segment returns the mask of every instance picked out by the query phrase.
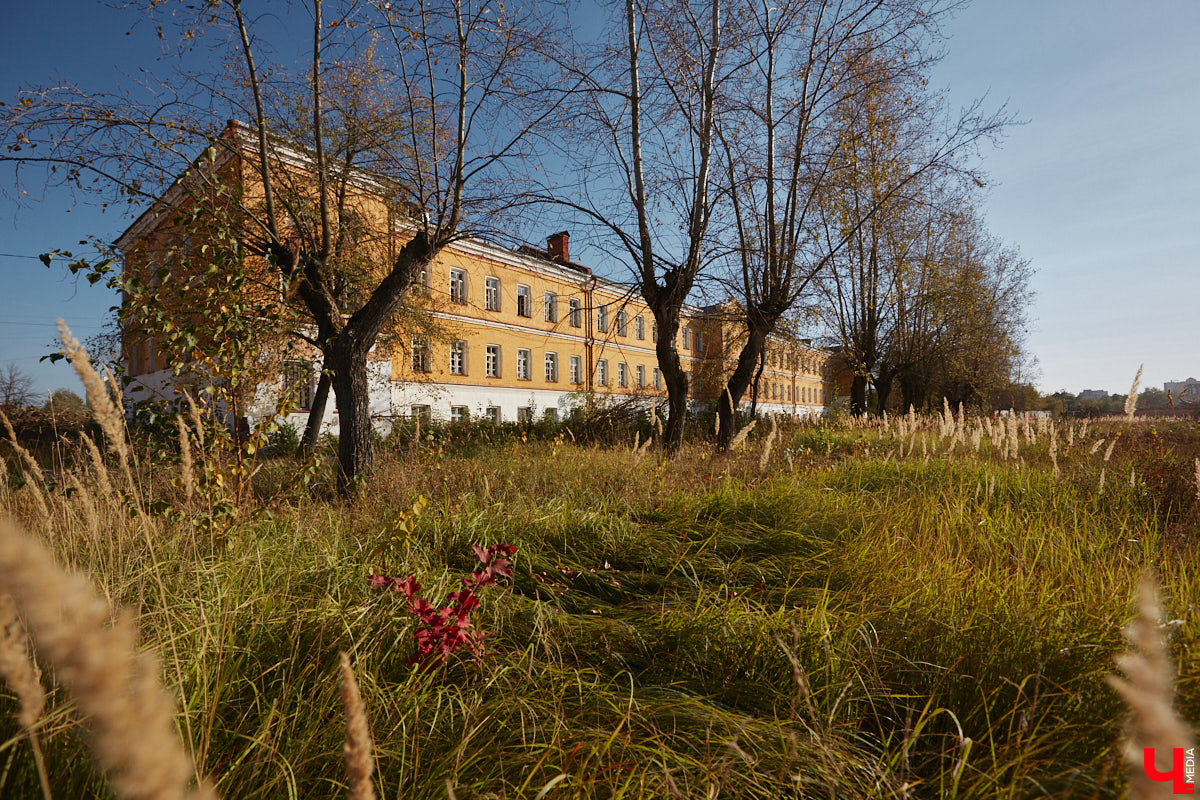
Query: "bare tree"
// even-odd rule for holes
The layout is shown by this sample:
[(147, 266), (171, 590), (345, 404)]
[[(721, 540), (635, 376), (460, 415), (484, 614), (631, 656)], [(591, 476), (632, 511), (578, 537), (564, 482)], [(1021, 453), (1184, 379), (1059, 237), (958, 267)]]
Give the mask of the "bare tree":
[(11, 407), (25, 407), (31, 404), (35, 396), (33, 389), (33, 379), (19, 368), (16, 364), (10, 363), (0, 372), (0, 406)]
[[(976, 104), (939, 133), (933, 126), (935, 111), (922, 91), (928, 66), (936, 59), (937, 22), (960, 3), (937, 0), (864, 0), (848, 3), (819, 0), (797, 0), (779, 3), (751, 2), (741, 12), (749, 64), (737, 102), (719, 116), (718, 133), (726, 153), (730, 213), (725, 235), (730, 242), (732, 268), (726, 284), (740, 302), (745, 333), (735, 365), (718, 400), (718, 448), (727, 447), (734, 433), (734, 409), (761, 369), (765, 343), (809, 291), (813, 283), (892, 200), (902, 196), (923, 173), (945, 167), (980, 139), (994, 135), (1006, 122), (1002, 115), (982, 116)], [(851, 119), (887, 126), (893, 146), (870, 192), (843, 206), (835, 225), (821, 215), (822, 203), (857, 178), (846, 155), (847, 140), (843, 135)], [(896, 97), (897, 103), (881, 111), (881, 99)]]
[(727, 62), (727, 15), (722, 0), (694, 3), (677, 0), (625, 0), (619, 36), (601, 43), (599, 59), (564, 65), (571, 80), (580, 82), (580, 89), (569, 109), (573, 132), (587, 155), (572, 162), (571, 192), (582, 192), (582, 197), (555, 193), (554, 200), (592, 222), (598, 245), (631, 264), (635, 282), (657, 325), (656, 355), (668, 395), (668, 418), (663, 445), (668, 453), (676, 452), (682, 444), (690, 384), (676, 345), (683, 308), (704, 266), (712, 260), (712, 244), (708, 236), (714, 203), (712, 186), (716, 170), (715, 119), (723, 85), (733, 67)]
[[(448, 245), (486, 229), (511, 205), (534, 130), (554, 112), (562, 86), (547, 86), (539, 50), (557, 38), (555, 8), (546, 4), (439, 2), (369, 4), (312, 0), (305, 4), (310, 32), (307, 62), (296, 72), (260, 38), (258, 20), (248, 18), (240, 0), (225, 0), (192, 9), (181, 36), (185, 42), (203, 36), (224, 53), (229, 69), (211, 75), (185, 70), (169, 77), (140, 104), (123, 95), (88, 95), (70, 86), (30, 89), (5, 113), (4, 160), (51, 169), (50, 178), (136, 203), (164, 203), (163, 191), (185, 172), (195, 181), (181, 212), (219, 215), (231, 225), (237, 251), (268, 264), (263, 283), (306, 321), (294, 330), (320, 352), (340, 415), (338, 488), (346, 494), (373, 466), (367, 358), (416, 278)], [(205, 147), (215, 148), (214, 164), (229, 156), (251, 180), (245, 192), (223, 183), (220, 169), (196, 169), (192, 156)], [(222, 136), (225, 119), (246, 120)]]

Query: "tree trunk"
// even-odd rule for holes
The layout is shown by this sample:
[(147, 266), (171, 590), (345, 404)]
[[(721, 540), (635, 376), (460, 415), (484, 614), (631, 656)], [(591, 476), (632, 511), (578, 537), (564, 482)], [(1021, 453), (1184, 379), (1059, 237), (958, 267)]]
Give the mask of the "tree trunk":
[(339, 494), (347, 497), (373, 469), (373, 453), (374, 433), (371, 422), (367, 362), (368, 346), (356, 338), (339, 336), (331, 345), (327, 366), (332, 372), (332, 387), (336, 398), (339, 417), (339, 433), (337, 487)]
[(746, 391), (757, 379), (762, 370), (761, 364), (765, 334), (755, 331), (751, 331), (739, 354), (735, 368), (718, 400), (718, 417), (719, 423), (716, 447), (718, 451), (727, 451), (736, 432), (735, 427), (736, 420), (734, 409)]
[(321, 431), (332, 381), (329, 370), (324, 368), (326, 358), (323, 358), (321, 371), (304, 432), (300, 449), (300, 456), (305, 457), (314, 454)]
[(761, 384), (761, 377), (765, 367), (766, 356), (764, 352), (760, 351), (758, 358), (758, 364), (751, 383), (751, 401), (750, 416), (753, 420), (757, 418), (757, 405), (759, 397)]
[(851, 411), (853, 415), (860, 416), (865, 415), (867, 411), (867, 378), (865, 375), (855, 374), (852, 380), (851, 387)]
[(881, 416), (885, 412), (895, 377), (895, 373), (890, 368), (881, 368), (876, 376), (875, 385), (877, 392), (877, 413)]
[(668, 455), (677, 455), (682, 446), (688, 404), (689, 380), (683, 369), (675, 343), (675, 339), (679, 324), (678, 314), (660, 316), (658, 312), (654, 314), (659, 325), (659, 338), (656, 344), (656, 353), (658, 362), (668, 394), (668, 418), (664, 433), (663, 448)]

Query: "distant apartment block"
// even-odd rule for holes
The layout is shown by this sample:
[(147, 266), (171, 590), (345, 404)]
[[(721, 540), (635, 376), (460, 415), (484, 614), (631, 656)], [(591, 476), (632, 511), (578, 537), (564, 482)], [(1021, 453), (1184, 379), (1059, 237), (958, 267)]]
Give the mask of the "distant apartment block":
[(1175, 404), (1200, 404), (1200, 380), (1191, 377), (1180, 381), (1169, 381), (1164, 383), (1164, 389), (1170, 396)]

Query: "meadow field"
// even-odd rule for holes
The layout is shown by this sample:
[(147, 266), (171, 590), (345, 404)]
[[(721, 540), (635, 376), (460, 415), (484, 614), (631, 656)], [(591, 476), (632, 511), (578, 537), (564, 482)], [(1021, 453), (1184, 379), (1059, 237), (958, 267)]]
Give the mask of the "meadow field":
[[(948, 412), (861, 422), (844, 416), (774, 425), (762, 420), (733, 453), (716, 455), (699, 421), (679, 458), (662, 459), (647, 426), (586, 444), (571, 428), (472, 425), (400, 430), (380, 445), (378, 469), (351, 504), (335, 497), (329, 454), (310, 459), (260, 453), (240, 495), (198, 426), (181, 416), (178, 439), (137, 437), (125, 455), (110, 441), (94, 449), (72, 437), (33, 453), (5, 444), (6, 482), (0, 486), (0, 588), (17, 602), (4, 601), (0, 709), (0, 798), (181, 797), (178, 787), (200, 776), (224, 798), (929, 798), (1122, 797), (1132, 790), (1122, 748), (1142, 745), (1139, 717), (1163, 715), (1170, 684), (1154, 687), (1155, 645), (1126, 665), (1135, 697), (1127, 705), (1110, 684), (1145, 579), (1161, 586), (1163, 621), (1143, 621), (1143, 639), (1168, 642), (1181, 718), (1199, 720), (1200, 423), (1183, 420), (1026, 420), (971, 417)], [(41, 673), (30, 677), (24, 629), (31, 631)]]

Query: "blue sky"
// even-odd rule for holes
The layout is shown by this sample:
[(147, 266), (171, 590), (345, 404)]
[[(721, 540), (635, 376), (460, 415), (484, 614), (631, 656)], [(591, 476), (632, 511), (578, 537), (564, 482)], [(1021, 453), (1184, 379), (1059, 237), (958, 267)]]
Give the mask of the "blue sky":
[[(1040, 363), (1032, 379), (1043, 390), (1098, 388), (1125, 393), (1139, 364), (1145, 362), (1144, 386), (1200, 374), (1200, 344), (1196, 333), (1200, 310), (1200, 3), (1195, 0), (1148, 0), (1139, 3), (1084, 0), (978, 0), (945, 27), (952, 38), (934, 79), (959, 106), (984, 93), (992, 106), (1005, 102), (1026, 123), (1011, 130), (1001, 148), (984, 153), (990, 185), (982, 208), (993, 232), (1028, 257), (1037, 271), (1030, 349)], [(129, 219), (76, 203), (68, 194), (31, 192), (20, 206), (0, 196), (0, 270), (6, 290), (0, 294), (0, 366), (12, 361), (35, 377), (38, 390), (78, 386), (68, 367), (37, 362), (54, 347), (54, 319), (63, 316), (81, 338), (97, 333), (115, 297), (57, 268), (48, 271), (35, 256), (53, 248), (79, 249), (77, 242), (91, 235), (112, 239), (123, 230)], [(88, 88), (108, 89), (153, 66), (160, 47), (151, 28), (132, 16), (86, 0), (9, 4), (0, 34), (0, 99), (10, 102), (19, 84), (67, 79)]]

